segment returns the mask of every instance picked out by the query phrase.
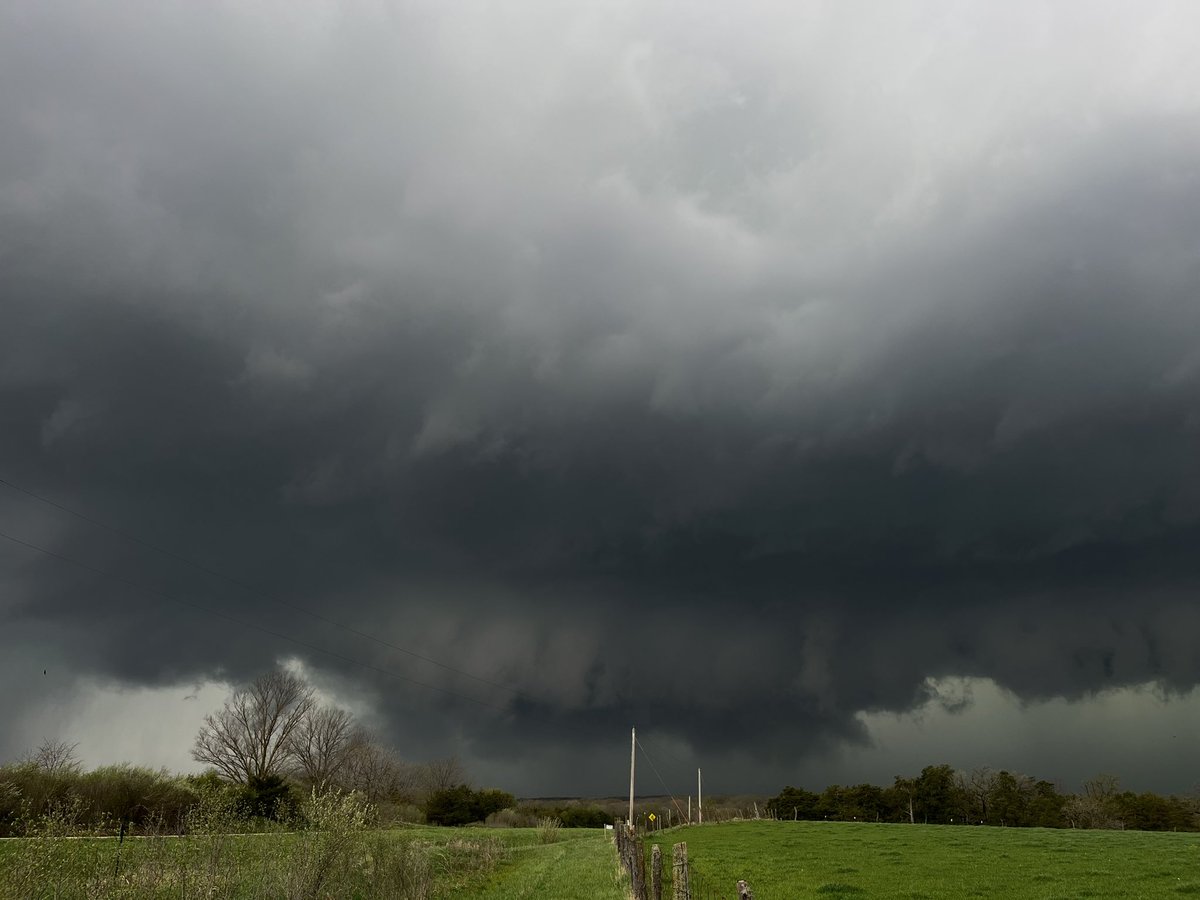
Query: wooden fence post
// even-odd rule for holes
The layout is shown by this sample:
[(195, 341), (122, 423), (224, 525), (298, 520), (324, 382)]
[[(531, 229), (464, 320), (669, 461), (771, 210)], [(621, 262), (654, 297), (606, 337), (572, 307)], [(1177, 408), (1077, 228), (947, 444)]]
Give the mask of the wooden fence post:
[(662, 900), (662, 858), (661, 849), (658, 844), (654, 844), (652, 848), (651, 857), (651, 900)]
[(628, 866), (630, 873), (631, 891), (635, 900), (646, 900), (645, 865), (642, 844), (635, 831), (630, 836), (628, 844)]
[(636, 872), (635, 895), (640, 900), (647, 900), (646, 866), (642, 843), (639, 842), (635, 844), (636, 850), (635, 858), (636, 866)]
[(739, 880), (736, 887), (738, 900), (754, 900), (753, 893), (748, 883), (744, 880)]
[(686, 842), (680, 842), (673, 845), (673, 900), (691, 900), (691, 895)]

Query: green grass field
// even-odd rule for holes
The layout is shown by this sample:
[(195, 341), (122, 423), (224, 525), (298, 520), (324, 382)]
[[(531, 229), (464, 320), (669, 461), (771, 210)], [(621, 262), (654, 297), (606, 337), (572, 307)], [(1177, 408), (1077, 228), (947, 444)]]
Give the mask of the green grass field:
[[(323, 864), (323, 837), (309, 833), (131, 839), (122, 844), (118, 868), (116, 839), (37, 839), (0, 841), (0, 898), (179, 898), (194, 897), (265, 898), (310, 896), (311, 874)], [(623, 900), (625, 895), (617, 880), (617, 868), (610, 837), (600, 830), (563, 830), (557, 843), (540, 844), (535, 829), (500, 829), (416, 827), (357, 834), (332, 878), (316, 896), (355, 898), (389, 897), (398, 900), (556, 898), (560, 900)]]
[[(757, 899), (867, 897), (937, 900), (956, 898), (1175, 898), (1200, 894), (1200, 835), (1188, 834), (763, 821), (674, 829), (651, 838), (663, 846), (668, 881), (671, 844), (688, 842), (695, 900), (730, 898), (737, 878), (749, 881)], [(611, 838), (599, 830), (563, 830), (557, 843), (540, 844), (535, 829), (503, 829), (415, 827), (358, 834), (336, 883), (329, 884), (318, 896), (522, 900), (623, 900)], [(304, 896), (296, 877), (312, 871), (322, 858), (321, 836), (310, 834), (133, 839), (124, 843), (116, 873), (116, 839), (0, 841), (0, 898), (54, 897), (179, 898), (209, 896), (252, 898)], [(380, 858), (394, 862), (386, 878), (368, 874)]]
[(1200, 894), (1200, 834), (806, 822), (768, 822), (763, 821), (679, 828), (653, 837), (662, 846), (665, 871), (669, 874), (672, 843), (687, 841), (696, 900), (732, 896), (737, 878), (745, 878), (755, 892), (755, 899), (865, 897), (935, 900), (984, 897), (1035, 900), (1044, 898), (1176, 898)]

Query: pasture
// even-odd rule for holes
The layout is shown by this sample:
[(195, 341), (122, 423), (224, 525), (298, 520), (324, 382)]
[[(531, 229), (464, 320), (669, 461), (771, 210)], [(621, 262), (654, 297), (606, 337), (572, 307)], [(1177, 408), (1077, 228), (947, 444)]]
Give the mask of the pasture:
[[(541, 844), (536, 829), (410, 827), (343, 834), (323, 833), (134, 837), (118, 848), (116, 838), (41, 837), (0, 841), (0, 898), (180, 898), (195, 897), (265, 898), (310, 896), (426, 900), (449, 898), (622, 900), (626, 895), (616, 878), (617, 866), (610, 835), (599, 830), (562, 830), (556, 843)], [(694, 900), (730, 898), (737, 878), (747, 879), (759, 900), (786, 898), (859, 898), (1039, 900), (1046, 898), (1177, 898), (1200, 894), (1200, 834), (846, 823), (752, 821), (679, 828), (650, 835), (646, 844), (661, 843), (669, 882), (671, 844), (684, 840), (688, 845)], [(313, 892), (314, 879), (324, 870), (326, 881)]]
[(562, 900), (622, 900), (610, 838), (600, 830), (561, 831), (557, 843), (541, 844), (535, 828), (501, 829), (412, 827), (345, 834), (306, 832), (287, 834), (166, 836), (132, 837), (118, 847), (116, 838), (41, 837), (0, 841), (0, 898), (185, 898), (189, 897), (268, 898), (312, 897), (414, 900), (448, 898), (512, 900), (553, 897)]
[(737, 878), (747, 879), (757, 899), (869, 897), (923, 900), (1081, 898), (1177, 898), (1200, 894), (1200, 834), (817, 822), (754, 821), (678, 828), (650, 835), (648, 842), (663, 845), (665, 877), (669, 880), (672, 843), (687, 841), (695, 900), (731, 896)]

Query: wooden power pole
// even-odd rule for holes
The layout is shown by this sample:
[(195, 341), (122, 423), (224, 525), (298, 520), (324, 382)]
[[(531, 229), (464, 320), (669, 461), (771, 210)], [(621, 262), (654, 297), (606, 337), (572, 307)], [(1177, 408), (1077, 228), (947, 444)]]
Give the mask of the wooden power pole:
[(702, 799), (702, 790), (701, 771), (698, 767), (697, 774), (697, 784), (698, 788), (697, 799), (698, 824), (703, 824)]
[(630, 774), (629, 801), (628, 827), (632, 830), (634, 826), (634, 796), (635, 774), (636, 746), (636, 727), (631, 730), (631, 751)]

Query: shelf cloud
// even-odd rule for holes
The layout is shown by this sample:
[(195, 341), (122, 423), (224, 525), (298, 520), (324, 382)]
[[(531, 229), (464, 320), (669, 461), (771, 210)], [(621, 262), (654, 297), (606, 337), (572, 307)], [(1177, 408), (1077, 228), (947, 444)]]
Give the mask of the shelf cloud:
[[(671, 758), (711, 766), (730, 787), (773, 789), (802, 770), (818, 778), (875, 740), (866, 722), (925, 709), (948, 679), (970, 679), (1035, 710), (1121, 692), (1122, 704), (1185, 702), (1200, 679), (1197, 542), (1200, 538), (1200, 13), (1189, 4), (806, 3), (462, 6), (410, 3), (169, 5), (122, 2), (0, 5), (0, 363), (0, 477), (96, 521), (89, 521), (0, 484), (0, 531), (54, 554), (0, 541), (0, 669), (8, 679), (0, 754), (16, 755), (89, 689), (182, 695), (293, 659), (413, 758), (454, 753), (523, 793), (619, 790), (620, 747), (634, 724)], [(1181, 766), (1145, 776), (1166, 790), (1190, 786)]]

